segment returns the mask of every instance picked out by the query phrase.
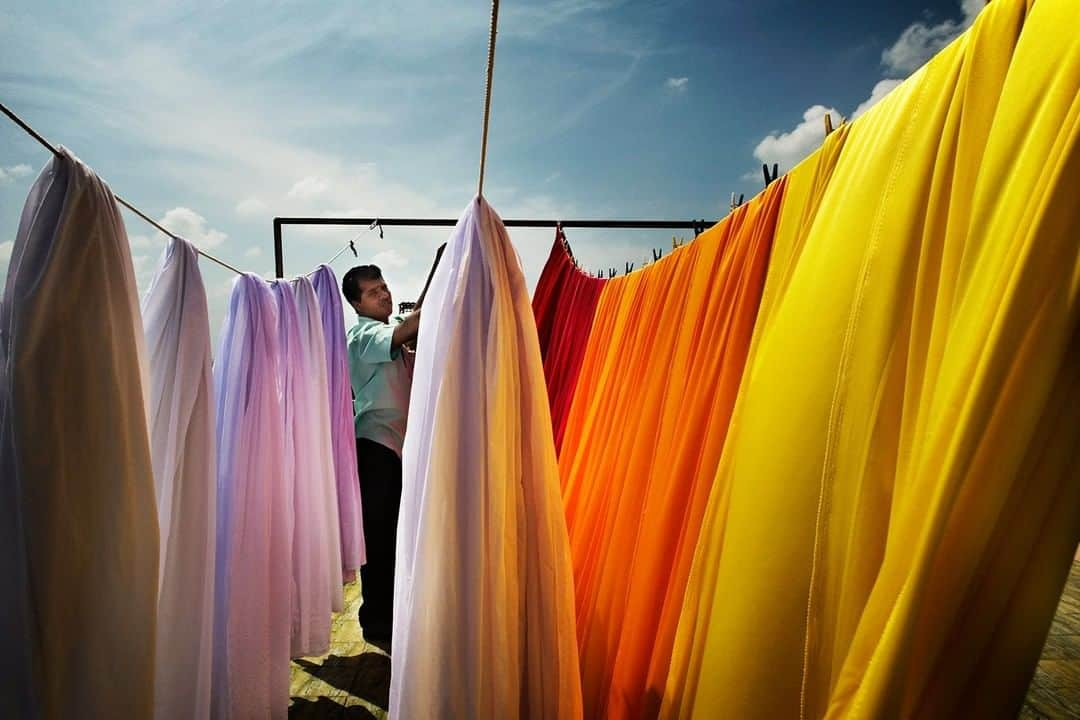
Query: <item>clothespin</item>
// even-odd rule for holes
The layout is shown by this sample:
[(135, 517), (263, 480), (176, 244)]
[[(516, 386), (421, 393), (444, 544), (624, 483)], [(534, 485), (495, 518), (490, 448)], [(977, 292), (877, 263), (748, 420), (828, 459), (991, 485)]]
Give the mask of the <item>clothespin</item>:
[(377, 217), (369, 227), (369, 231), (378, 227), (378, 231), (380, 239), (383, 239), (384, 235), (383, 234), (383, 228), (379, 219)]
[(657, 261), (661, 258), (663, 253), (663, 249), (661, 247), (659, 250), (655, 249), (652, 250), (653, 258), (653, 262)]
[(616, 268), (609, 268), (607, 277), (610, 279), (614, 278), (614, 277), (616, 273)]
[(629, 261), (626, 261), (625, 266), (625, 273), (623, 274), (628, 274), (632, 271), (634, 267), (634, 263), (630, 263)]
[(732, 192), (731, 199), (731, 209), (733, 210), (740, 206), (744, 201), (744, 194), (739, 194), (738, 198), (737, 200), (734, 192)]
[(353, 240), (349, 240), (349, 247), (355, 257), (359, 257)]
[(830, 113), (825, 113), (824, 118), (825, 135), (828, 136), (833, 130), (832, 118)]
[(778, 164), (774, 162), (771, 173), (767, 164), (762, 165), (764, 177), (765, 185), (767, 187), (778, 178)]
[(695, 231), (695, 238), (699, 236), (706, 228), (704, 220), (703, 219), (699, 222), (695, 219), (694, 233)]

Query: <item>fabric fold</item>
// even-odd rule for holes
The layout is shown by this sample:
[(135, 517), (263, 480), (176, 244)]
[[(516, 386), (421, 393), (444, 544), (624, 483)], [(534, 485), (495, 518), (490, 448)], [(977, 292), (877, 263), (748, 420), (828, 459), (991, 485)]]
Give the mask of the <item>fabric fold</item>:
[(318, 267), (311, 277), (319, 305), (326, 348), (330, 426), (336, 484), (338, 520), (341, 542), (342, 569), (345, 581), (351, 581), (356, 572), (366, 561), (353, 418), (353, 406), (349, 376), (348, 357), (345, 335), (343, 307), (338, 280), (330, 267), (324, 264)]
[(143, 300), (142, 310), (150, 377), (150, 434), (160, 532), (160, 548), (155, 697), (155, 718), (183, 720), (209, 716), (212, 663), (216, 517), (216, 456), (211, 345), (207, 300), (195, 247), (183, 239), (172, 238), (164, 251), (158, 269)]
[(274, 294), (264, 280), (253, 274), (243, 274), (234, 283), (213, 374), (217, 391), (218, 507), (212, 717), (286, 718), (288, 712), (292, 569), (292, 481), (286, 470), (285, 408), (280, 378), (282, 360), (278, 313)]
[(390, 707), (390, 717), (581, 717), (580, 684), (574, 634), (572, 574), (559, 492), (551, 423), (534, 321), (520, 264), (499, 216), (479, 197), (462, 214), (431, 284), (421, 322), (404, 455), (403, 488), (398, 530)]
[(135, 280), (126, 232), (112, 192), (104, 182), (63, 147), (34, 182), (22, 212), (0, 308), (0, 534), (5, 581), (0, 596), (0, 624), (5, 642), (0, 689), (0, 713), (6, 717), (67, 718), (73, 709), (90, 709), (99, 717), (151, 718), (154, 710), (155, 631), (158, 593), (158, 532), (147, 416), (148, 374)]
[(1080, 449), (1064, 435), (1077, 424), (1080, 302), (1080, 211), (1071, 179), (1080, 168), (1080, 47), (1072, 30), (1076, 4), (1063, 0), (998, 0), (985, 7), (972, 27), (851, 126), (813, 218), (757, 336), (717, 479), (731, 490), (712, 499), (694, 572), (701, 577), (702, 600), (685, 606), (676, 644), (685, 649), (680, 675), (669, 678), (664, 717), (721, 715), (813, 718), (1014, 716), (1019, 712), (1080, 536)]
[(538, 280), (533, 296), (532, 304), (537, 326), (552, 419), (556, 452), (560, 452), (571, 402), (573, 398), (600, 294), (607, 280), (590, 276), (579, 269), (570, 254), (564, 233), (558, 229), (551, 252)]

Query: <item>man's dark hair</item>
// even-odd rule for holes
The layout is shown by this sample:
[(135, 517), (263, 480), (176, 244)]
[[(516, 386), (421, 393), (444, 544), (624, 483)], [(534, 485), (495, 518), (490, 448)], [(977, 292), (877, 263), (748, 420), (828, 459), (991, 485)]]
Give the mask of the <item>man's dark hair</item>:
[(375, 265), (360, 265), (352, 268), (346, 272), (342, 280), (342, 292), (346, 299), (351, 303), (359, 300), (361, 296), (359, 284), (362, 281), (381, 280), (382, 276), (380, 268)]

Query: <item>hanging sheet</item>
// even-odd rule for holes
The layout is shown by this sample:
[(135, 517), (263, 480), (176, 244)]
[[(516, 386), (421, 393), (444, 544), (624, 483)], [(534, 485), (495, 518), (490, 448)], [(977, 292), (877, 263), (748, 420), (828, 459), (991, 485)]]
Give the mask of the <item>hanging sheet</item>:
[(395, 718), (447, 717), (580, 718), (580, 684), (574, 634), (572, 578), (546, 394), (533, 317), (520, 264), (500, 218), (482, 198), (477, 198), (461, 216), (433, 279), (420, 324), (417, 361), (404, 452), (403, 489), (397, 543), (390, 713)]
[(826, 184), (784, 203), (782, 228), (790, 211), (806, 218), (762, 316), (717, 480), (705, 526), (680, 627), (662, 715), (668, 717), (1015, 717), (1024, 697), (1080, 535), (1080, 459), (1074, 433), (1080, 422), (1080, 210), (1073, 180), (1080, 171), (1080, 47), (1074, 31), (1076, 4), (1065, 0), (997, 0), (983, 10), (973, 27), (850, 127), (838, 157), (812, 159), (792, 173), (791, 187), (810, 188), (809, 174), (835, 162)]
[(757, 311), (785, 181), (781, 181), (688, 244), (642, 270), (608, 281), (603, 289), (570, 416), (560, 462), (575, 578), (577, 621), (586, 717), (637, 718), (657, 712), (693, 552), (732, 411)]
[(278, 305), (279, 339), (281, 350), (280, 380), (284, 402), (285, 470), (292, 483), (292, 616), (291, 653), (293, 657), (320, 655), (329, 650), (331, 611), (343, 609), (343, 596), (336, 493), (329, 425), (329, 406), (325, 360), (325, 344), (317, 300), (309, 279), (300, 278), (292, 282), (277, 281), (272, 284)]
[(106, 184), (63, 147), (37, 178), (24, 205), (0, 308), (0, 563), (4, 579), (0, 597), (0, 627), (4, 641), (0, 695), (0, 716), (68, 718), (74, 709), (100, 717), (148, 718), (152, 717), (158, 574), (158, 533), (147, 421), (145, 352), (133, 268), (125, 229), (113, 196)]
[(284, 406), (279, 382), (281, 357), (275, 296), (268, 285), (255, 274), (243, 274), (234, 283), (214, 370), (217, 393), (218, 511), (212, 716), (218, 718), (286, 718), (289, 704), (292, 553), (292, 481), (286, 470)]
[(345, 581), (351, 581), (360, 567), (366, 562), (353, 417), (353, 409), (340, 287), (331, 267), (324, 264), (318, 267), (311, 277), (319, 304), (326, 347), (326, 361), (328, 376), (328, 399), (330, 410), (330, 435), (332, 443), (338, 507), (338, 518), (341, 541), (341, 555)]
[(551, 252), (538, 280), (532, 302), (542, 354), (557, 455), (561, 449), (566, 422), (600, 295), (606, 280), (591, 276), (579, 270), (568, 250), (561, 228), (556, 234)]
[(212, 661), (216, 515), (216, 456), (211, 346), (207, 301), (195, 247), (183, 239), (171, 238), (142, 304), (150, 380), (149, 406), (150, 436), (160, 532), (159, 582), (154, 716), (159, 720), (209, 717)]

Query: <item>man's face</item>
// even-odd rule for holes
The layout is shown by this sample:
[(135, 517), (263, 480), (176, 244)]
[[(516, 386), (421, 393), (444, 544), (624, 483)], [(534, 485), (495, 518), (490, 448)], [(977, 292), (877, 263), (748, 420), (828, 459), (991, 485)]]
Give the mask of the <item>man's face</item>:
[(391, 294), (383, 278), (373, 280), (359, 280), (360, 299), (352, 304), (359, 315), (386, 322), (388, 321), (393, 308)]

